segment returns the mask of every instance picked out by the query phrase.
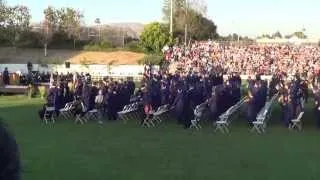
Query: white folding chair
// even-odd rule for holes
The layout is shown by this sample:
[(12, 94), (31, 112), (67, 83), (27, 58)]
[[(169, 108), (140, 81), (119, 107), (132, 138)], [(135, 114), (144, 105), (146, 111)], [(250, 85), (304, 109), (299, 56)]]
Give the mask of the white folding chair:
[(302, 129), (302, 122), (301, 120), (304, 114), (304, 112), (301, 112), (296, 119), (291, 120), (291, 123), (293, 123), (289, 125), (289, 129), (292, 130), (294, 130), (296, 127), (300, 132)]
[(229, 133), (229, 129), (228, 128), (229, 124), (228, 119), (229, 121), (229, 117), (231, 114), (231, 112), (234, 107), (233, 105), (232, 107), (228, 109), (228, 111), (219, 116), (219, 118), (220, 120), (216, 122), (215, 123), (216, 127), (215, 132), (219, 130), (220, 132), (225, 133)]
[(69, 119), (71, 115), (71, 111), (73, 104), (74, 103), (67, 103), (64, 108), (63, 108), (59, 110), (60, 114), (64, 117), (64, 119), (68, 120), (68, 117)]
[(89, 120), (85, 118), (88, 116), (86, 115), (87, 111), (87, 109), (84, 105), (83, 102), (81, 102), (82, 112), (82, 113), (76, 115), (75, 124), (81, 123), (80, 124), (82, 125), (84, 124)]
[(128, 119), (126, 115), (129, 111), (130, 111), (131, 107), (130, 105), (125, 105), (122, 111), (118, 112), (118, 115), (119, 119), (124, 121), (125, 123)]
[(86, 118), (89, 120), (94, 119), (98, 119), (98, 110), (97, 109), (93, 109), (89, 111), (86, 113)]
[(202, 117), (203, 113), (203, 111), (204, 111), (206, 107), (206, 103), (203, 103), (199, 105), (195, 108), (194, 113), (194, 119), (192, 120), (191, 121), (190, 129), (194, 128), (198, 130), (202, 128), (200, 124), (200, 121)]
[(244, 104), (246, 97), (242, 99), (233, 106), (229, 108), (226, 112), (219, 116), (219, 121), (215, 122), (216, 127), (214, 131), (216, 131), (215, 132), (219, 130), (222, 133), (229, 133), (229, 126), (231, 122), (231, 116), (240, 109), (240, 107)]
[(257, 131), (256, 132), (259, 134), (265, 133), (266, 123), (267, 114), (269, 110), (268, 108), (268, 104), (266, 104), (266, 106), (259, 112), (257, 116), (256, 121), (252, 122), (253, 124), (253, 128), (252, 126), (251, 132)]
[(56, 113), (55, 112), (55, 107), (46, 107), (45, 110), (43, 119), (46, 125), (47, 123), (48, 125), (49, 120), (50, 121), (53, 123), (55, 123), (55, 117), (54, 117)]
[(168, 109), (169, 105), (162, 105), (164, 106), (160, 106), (157, 110), (156, 112), (152, 113), (153, 116), (151, 120), (152, 121), (156, 123), (161, 123), (162, 121), (162, 120), (161, 116), (168, 111)]

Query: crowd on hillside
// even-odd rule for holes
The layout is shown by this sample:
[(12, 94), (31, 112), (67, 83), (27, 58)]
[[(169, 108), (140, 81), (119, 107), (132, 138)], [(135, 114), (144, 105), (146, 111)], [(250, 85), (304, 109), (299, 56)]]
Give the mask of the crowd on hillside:
[(277, 44), (269, 45), (253, 44), (244, 46), (220, 44), (209, 42), (203, 42), (199, 43), (195, 42), (189, 46), (174, 46), (164, 50), (165, 57), (168, 62), (176, 62), (179, 66), (181, 68), (188, 71), (191, 69), (199, 72), (213, 69), (216, 71), (221, 71), (225, 74), (236, 72), (238, 72), (243, 75), (251, 75), (258, 74), (271, 75), (279, 73), (295, 75), (297, 73), (305, 77), (309, 77), (315, 74), (319, 74), (320, 62), (320, 48), (313, 46), (304, 46), (282, 45)]

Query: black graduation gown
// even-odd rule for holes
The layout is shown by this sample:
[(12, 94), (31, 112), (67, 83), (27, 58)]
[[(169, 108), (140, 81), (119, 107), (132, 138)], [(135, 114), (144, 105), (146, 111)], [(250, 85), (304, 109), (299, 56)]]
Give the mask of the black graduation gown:
[(210, 120), (216, 121), (219, 115), (218, 108), (217, 104), (218, 100), (216, 95), (214, 95), (209, 99), (208, 106), (209, 104), (210, 116)]
[(260, 107), (258, 107), (259, 105), (259, 101), (257, 93), (258, 89), (252, 86), (250, 87), (249, 88), (250, 93), (251, 91), (252, 97), (249, 101), (248, 103), (247, 116), (248, 122), (251, 123), (254, 121), (255, 121), (257, 115), (259, 110), (260, 110)]
[(292, 117), (292, 110), (290, 106), (291, 106), (291, 105), (288, 100), (288, 96), (289, 95), (285, 94), (283, 96), (282, 94), (283, 102), (281, 103), (282, 111), (283, 116), (282, 114), (283, 122), (284, 126), (287, 128), (289, 127), (290, 121)]
[(192, 97), (191, 97), (193, 92), (192, 91), (188, 91), (184, 96), (184, 103), (183, 108), (182, 117), (184, 121), (184, 124), (185, 128), (189, 128), (191, 124), (191, 120), (192, 120), (194, 114), (193, 112), (195, 108), (195, 103)]
[(184, 102), (184, 93), (182, 92), (178, 92), (175, 98), (175, 100), (173, 104), (175, 107), (175, 114), (178, 121), (178, 123), (182, 123), (183, 122), (183, 118)]
[(6, 69), (3, 73), (3, 81), (5, 85), (9, 85), (10, 80), (9, 75), (9, 73)]
[(317, 128), (320, 128), (320, 109), (319, 111), (320, 103), (320, 93), (318, 92), (317, 94), (316, 92), (314, 96), (316, 104), (315, 108), (316, 120)]
[(82, 96), (83, 102), (85, 106), (87, 109), (87, 110), (91, 110), (90, 103), (90, 96), (91, 94), (89, 86), (86, 86), (86, 84), (83, 88), (82, 92)]
[(169, 89), (167, 87), (163, 87), (161, 90), (161, 105), (165, 105), (170, 103), (169, 98)]
[(130, 96), (134, 94), (135, 88), (135, 83), (132, 81), (128, 81), (127, 85)]
[(91, 88), (90, 99), (90, 106), (89, 104), (90, 109), (93, 109), (95, 106), (95, 98), (98, 94), (98, 88), (94, 86)]
[(116, 91), (112, 91), (108, 93), (108, 101), (107, 105), (108, 113), (108, 119), (111, 120), (116, 120), (117, 116), (117, 95)]

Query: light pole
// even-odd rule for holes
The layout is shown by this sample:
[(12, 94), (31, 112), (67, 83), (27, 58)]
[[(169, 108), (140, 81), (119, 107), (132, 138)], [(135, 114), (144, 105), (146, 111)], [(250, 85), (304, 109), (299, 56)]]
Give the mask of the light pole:
[(186, 16), (185, 19), (185, 45), (187, 45), (187, 41), (188, 31), (188, 0), (185, 0), (185, 13), (186, 11), (185, 16)]
[(173, 0), (171, 0), (170, 3), (170, 34), (172, 38), (173, 36)]
[(101, 23), (100, 18), (96, 18), (95, 22), (98, 26), (99, 30), (99, 41), (101, 41)]

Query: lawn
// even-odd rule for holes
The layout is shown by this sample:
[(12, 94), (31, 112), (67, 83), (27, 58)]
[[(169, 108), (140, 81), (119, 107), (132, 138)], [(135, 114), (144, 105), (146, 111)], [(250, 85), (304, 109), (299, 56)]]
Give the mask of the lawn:
[(119, 122), (106, 122), (102, 126), (95, 123), (90, 123), (83, 126), (73, 124), (73, 121), (59, 121), (54, 125), (47, 125), (41, 124), (36, 112), (41, 106), (41, 100), (37, 99), (31, 100), (20, 96), (2, 97), (0, 99), (0, 115), (13, 131), (20, 146), (24, 169), (23, 180), (102, 180), (109, 179), (132, 180), (210, 180), (214, 179), (229, 180), (233, 179), (254, 180), (283, 180), (287, 179), (294, 180), (320, 179), (320, 173), (318, 166), (320, 159), (320, 145), (319, 141), (320, 133), (314, 127), (315, 121), (310, 107), (302, 120), (306, 121), (303, 132), (290, 132), (281, 126), (279, 108), (276, 107), (269, 125), (267, 134), (261, 135), (249, 133), (245, 121), (240, 119), (235, 121), (228, 136), (214, 132), (209, 124), (199, 131), (186, 130), (172, 122), (167, 122), (155, 129), (147, 129), (139, 127), (136, 122), (130, 122), (126, 124)]

